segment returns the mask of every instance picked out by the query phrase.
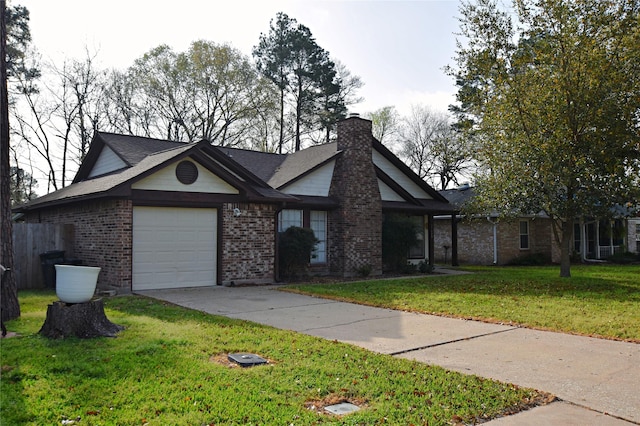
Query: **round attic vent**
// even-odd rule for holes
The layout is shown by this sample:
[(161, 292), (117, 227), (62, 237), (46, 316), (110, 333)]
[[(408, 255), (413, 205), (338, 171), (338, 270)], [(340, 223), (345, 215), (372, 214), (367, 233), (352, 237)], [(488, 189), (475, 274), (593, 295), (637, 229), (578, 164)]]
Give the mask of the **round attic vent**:
[(189, 161), (182, 161), (177, 165), (176, 170), (176, 176), (179, 182), (183, 184), (188, 185), (193, 183), (197, 180), (198, 176), (198, 171), (197, 166), (193, 163)]

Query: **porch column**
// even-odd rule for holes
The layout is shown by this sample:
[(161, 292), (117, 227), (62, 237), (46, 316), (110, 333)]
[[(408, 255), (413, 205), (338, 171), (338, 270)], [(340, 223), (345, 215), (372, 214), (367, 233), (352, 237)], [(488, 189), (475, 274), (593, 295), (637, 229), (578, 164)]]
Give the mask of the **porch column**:
[(435, 246), (434, 237), (434, 222), (433, 215), (428, 215), (428, 260), (430, 266), (434, 266), (434, 244)]
[(454, 213), (451, 220), (451, 245), (452, 255), (451, 259), (452, 263), (452, 266), (459, 266), (458, 257), (458, 237), (457, 232), (458, 230), (457, 225), (458, 221), (457, 219), (457, 215)]

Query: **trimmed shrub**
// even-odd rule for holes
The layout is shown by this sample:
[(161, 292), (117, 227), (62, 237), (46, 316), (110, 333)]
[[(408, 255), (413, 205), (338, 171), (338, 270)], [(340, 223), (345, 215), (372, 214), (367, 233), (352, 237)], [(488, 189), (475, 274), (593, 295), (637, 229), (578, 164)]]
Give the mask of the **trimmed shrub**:
[(318, 242), (312, 230), (308, 228), (297, 227), (293, 226), (288, 228), (287, 230), (279, 234), (278, 242), (279, 246), (279, 264), (281, 276), (286, 279), (290, 279), (305, 275), (315, 247)]
[(435, 268), (434, 266), (424, 261), (420, 261), (418, 265), (418, 271), (421, 273), (426, 274), (430, 274), (434, 272)]
[(612, 263), (619, 264), (630, 264), (640, 262), (640, 254), (637, 254), (629, 252), (622, 253), (618, 253), (611, 256), (607, 257), (607, 261)]
[(550, 258), (546, 255), (542, 253), (535, 253), (531, 254), (520, 256), (513, 259), (506, 264), (509, 266), (542, 266), (550, 264)]

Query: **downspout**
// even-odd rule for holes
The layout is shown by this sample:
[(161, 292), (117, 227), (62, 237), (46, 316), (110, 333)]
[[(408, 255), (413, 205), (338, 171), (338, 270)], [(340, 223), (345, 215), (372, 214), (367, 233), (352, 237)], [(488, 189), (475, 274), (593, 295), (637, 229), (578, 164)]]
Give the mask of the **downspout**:
[(497, 236), (497, 220), (496, 222), (492, 221), (490, 217), (488, 215), (487, 220), (494, 226), (492, 227), (493, 233), (493, 265), (497, 265), (498, 261), (498, 257)]
[(433, 216), (432, 214), (427, 215), (428, 225), (428, 263), (431, 267), (435, 265), (435, 261), (434, 257), (435, 257), (434, 251), (435, 241), (434, 234), (435, 228)]

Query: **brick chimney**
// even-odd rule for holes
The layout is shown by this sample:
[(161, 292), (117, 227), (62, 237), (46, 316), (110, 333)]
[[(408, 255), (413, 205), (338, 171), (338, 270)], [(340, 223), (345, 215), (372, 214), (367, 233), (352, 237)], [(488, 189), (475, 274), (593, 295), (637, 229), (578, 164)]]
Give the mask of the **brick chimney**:
[(343, 153), (337, 158), (330, 188), (329, 195), (339, 202), (340, 207), (332, 212), (329, 229), (330, 247), (330, 266), (331, 272), (345, 277), (356, 276), (361, 268), (370, 268), (370, 275), (382, 275), (382, 215), (381, 198), (372, 157), (372, 122), (353, 115), (338, 123), (338, 132), (337, 149)]

